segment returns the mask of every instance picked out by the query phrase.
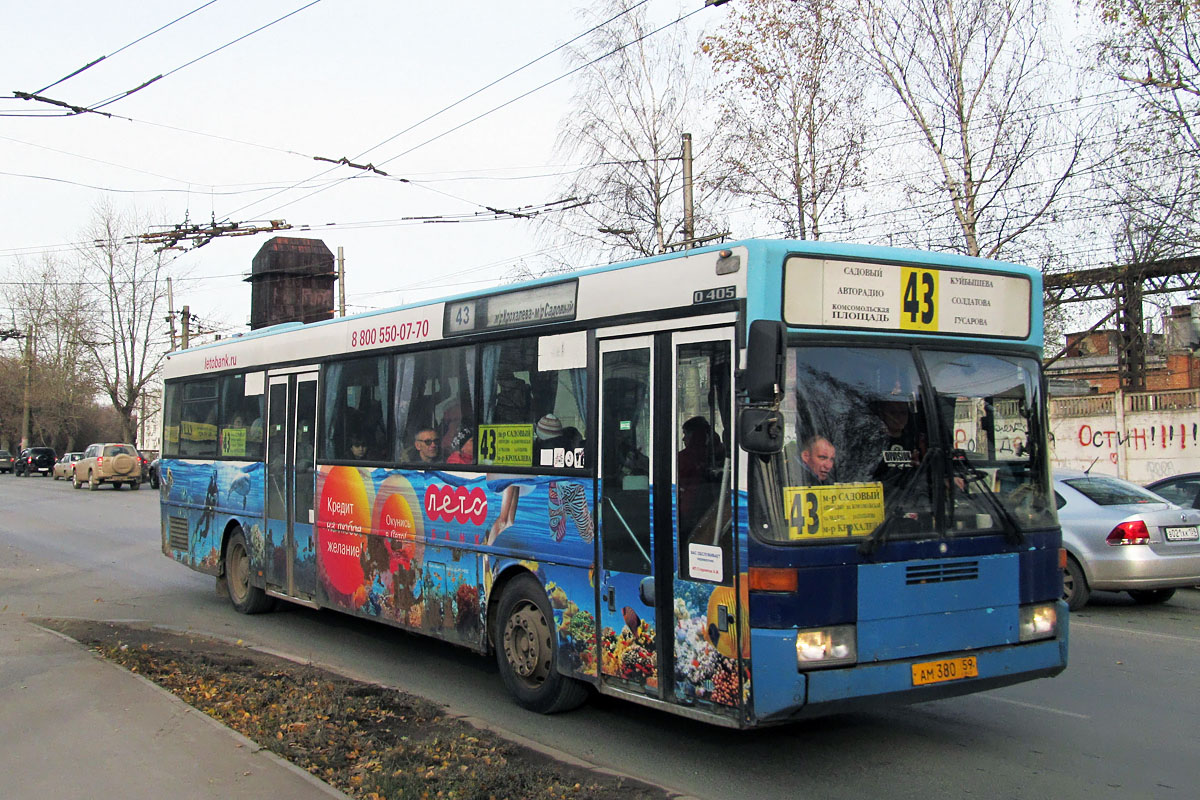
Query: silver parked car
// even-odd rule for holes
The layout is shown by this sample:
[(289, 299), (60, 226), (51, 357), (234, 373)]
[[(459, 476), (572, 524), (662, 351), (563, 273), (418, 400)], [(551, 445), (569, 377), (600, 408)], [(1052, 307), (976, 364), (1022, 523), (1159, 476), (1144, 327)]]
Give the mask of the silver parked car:
[(1064, 570), (1064, 597), (1073, 611), (1086, 604), (1092, 590), (1126, 591), (1139, 603), (1163, 603), (1172, 597), (1177, 587), (1200, 584), (1200, 510), (1180, 507), (1134, 484), (1109, 476), (1055, 469), (1054, 485), (1067, 560)]

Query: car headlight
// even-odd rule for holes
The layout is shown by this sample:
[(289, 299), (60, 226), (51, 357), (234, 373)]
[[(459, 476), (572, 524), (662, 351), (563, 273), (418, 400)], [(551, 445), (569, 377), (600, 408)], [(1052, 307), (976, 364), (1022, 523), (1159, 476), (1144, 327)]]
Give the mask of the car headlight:
[(1024, 642), (1054, 637), (1057, 632), (1057, 605), (1053, 603), (1044, 603), (1024, 606), (1020, 607), (1019, 628), (1019, 641)]
[(853, 624), (802, 630), (797, 632), (796, 641), (797, 664), (799, 670), (838, 666), (855, 663), (857, 659), (856, 646), (856, 628)]

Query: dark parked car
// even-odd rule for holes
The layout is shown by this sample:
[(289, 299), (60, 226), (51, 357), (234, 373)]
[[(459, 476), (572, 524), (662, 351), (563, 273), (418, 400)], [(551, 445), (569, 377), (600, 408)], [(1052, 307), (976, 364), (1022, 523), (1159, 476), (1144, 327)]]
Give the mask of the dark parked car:
[(1178, 505), (1189, 508), (1200, 508), (1200, 473), (1186, 473), (1155, 481), (1145, 486), (1148, 490), (1169, 500)]
[(51, 475), (53, 467), (57, 457), (55, 451), (47, 447), (31, 447), (21, 451), (15, 463), (15, 475), (26, 477), (32, 474), (47, 476)]
[(0, 472), (13, 472), (14, 466), (14, 458), (10, 452), (6, 450), (0, 450)]
[(155, 457), (150, 463), (148, 470), (149, 475), (148, 479), (153, 489), (158, 489), (160, 485), (160, 476), (159, 471), (160, 459)]

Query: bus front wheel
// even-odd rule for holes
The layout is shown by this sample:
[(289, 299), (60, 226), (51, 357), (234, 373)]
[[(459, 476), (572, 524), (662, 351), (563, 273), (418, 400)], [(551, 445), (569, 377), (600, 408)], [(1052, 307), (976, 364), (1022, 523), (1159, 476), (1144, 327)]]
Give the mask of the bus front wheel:
[(231, 537), (226, 548), (225, 565), (225, 579), (227, 592), (232, 604), (237, 611), (244, 614), (262, 613), (272, 608), (273, 600), (260, 588), (251, 584), (251, 563), (243, 532), (239, 528)]
[(581, 682), (561, 674), (556, 668), (557, 642), (553, 616), (545, 592), (533, 577), (527, 574), (515, 578), (505, 589), (499, 600), (499, 619), (497, 627), (495, 648), (499, 670), (507, 688), (522, 707), (535, 712), (547, 714), (568, 710), (581, 704), (587, 698), (587, 686)]

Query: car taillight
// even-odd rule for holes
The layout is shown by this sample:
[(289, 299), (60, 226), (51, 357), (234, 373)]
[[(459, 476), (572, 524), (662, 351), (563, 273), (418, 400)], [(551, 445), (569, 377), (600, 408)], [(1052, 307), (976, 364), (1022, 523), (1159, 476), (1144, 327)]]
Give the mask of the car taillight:
[(1144, 522), (1140, 520), (1134, 520), (1121, 523), (1114, 528), (1106, 538), (1107, 544), (1115, 546), (1126, 545), (1144, 545), (1149, 543), (1149, 532)]
[(98, 468), (102, 465), (104, 458), (103, 456), (98, 456), (97, 459), (97, 468)]

